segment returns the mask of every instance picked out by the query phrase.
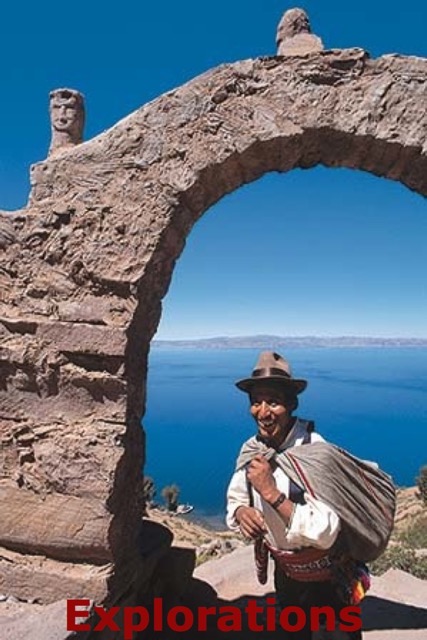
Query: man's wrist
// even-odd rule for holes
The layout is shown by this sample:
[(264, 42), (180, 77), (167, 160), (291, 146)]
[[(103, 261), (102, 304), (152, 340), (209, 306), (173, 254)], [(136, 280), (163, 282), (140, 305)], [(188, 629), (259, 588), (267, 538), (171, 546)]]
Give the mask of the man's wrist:
[(268, 501), (268, 503), (273, 510), (277, 512), (284, 521), (287, 527), (288, 527), (293, 517), (296, 505), (282, 492), (277, 491), (276, 494), (271, 494), (271, 500)]
[(279, 493), (278, 497), (272, 502), (270, 502), (270, 506), (275, 510), (279, 508), (281, 504), (283, 504), (287, 498), (285, 494), (283, 493)]
[(266, 502), (272, 506), (278, 499), (281, 495), (283, 495), (276, 487), (275, 489), (268, 493), (263, 494), (263, 498)]

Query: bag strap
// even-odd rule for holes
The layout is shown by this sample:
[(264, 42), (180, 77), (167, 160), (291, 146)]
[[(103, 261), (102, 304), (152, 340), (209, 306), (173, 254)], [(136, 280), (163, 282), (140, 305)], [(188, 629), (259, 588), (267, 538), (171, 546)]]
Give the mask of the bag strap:
[[(294, 482), (293, 480), (289, 479), (289, 498), (293, 503), (298, 504), (305, 504), (306, 502), (304, 498), (304, 492), (303, 488)], [(301, 445), (310, 444), (311, 442), (311, 435), (315, 428), (314, 421), (307, 421), (305, 425), (306, 432), (302, 441)]]
[(291, 463), (301, 482), (305, 489), (312, 497), (316, 498), (314, 491), (304, 473), (298, 461), (294, 457), (292, 453), (288, 451), (286, 455), (288, 459)]
[(315, 422), (312, 420), (310, 420), (305, 422), (306, 433), (303, 440), (302, 444), (307, 444), (311, 443), (311, 435), (315, 430)]
[[(257, 577), (260, 584), (264, 585), (267, 581), (268, 577), (268, 566), (269, 548), (264, 539), (262, 538), (255, 539), (254, 548), (254, 557)], [(304, 489), (289, 479), (289, 499), (296, 504), (305, 504), (304, 493)], [(306, 432), (302, 441), (302, 445), (311, 443), (311, 434), (314, 429), (314, 421), (305, 421)], [(246, 478), (247, 489), (249, 498), (249, 506), (253, 507), (254, 503), (253, 490), (252, 486)]]

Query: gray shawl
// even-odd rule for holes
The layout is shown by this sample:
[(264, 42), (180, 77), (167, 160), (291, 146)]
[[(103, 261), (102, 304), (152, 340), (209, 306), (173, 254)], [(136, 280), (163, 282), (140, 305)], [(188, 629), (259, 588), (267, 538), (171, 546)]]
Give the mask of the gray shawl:
[(278, 452), (253, 437), (243, 445), (237, 461), (236, 469), (244, 468), (256, 454), (262, 453), (268, 460), (273, 460), (290, 479), (310, 494), (332, 508), (340, 518), (342, 525), (341, 538), (353, 559), (366, 562), (376, 559), (386, 548), (393, 526), (395, 507), (395, 488), (391, 478), (373, 465), (354, 456), (342, 449), (326, 442), (320, 442), (292, 447)]

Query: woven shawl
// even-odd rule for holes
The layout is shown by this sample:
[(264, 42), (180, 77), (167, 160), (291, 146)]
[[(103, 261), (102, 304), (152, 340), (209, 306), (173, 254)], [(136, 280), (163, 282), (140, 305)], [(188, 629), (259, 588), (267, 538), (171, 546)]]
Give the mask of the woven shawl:
[(349, 553), (355, 560), (366, 562), (374, 560), (385, 550), (392, 531), (396, 501), (394, 484), (388, 475), (371, 464), (356, 457), (336, 446), (325, 442), (318, 442), (289, 448), (279, 452), (252, 437), (243, 445), (236, 464), (236, 470), (243, 468), (257, 455), (261, 453), (268, 460), (273, 460), (282, 471), (294, 482), (311, 495), (331, 507), (340, 518), (342, 525), (340, 536)]

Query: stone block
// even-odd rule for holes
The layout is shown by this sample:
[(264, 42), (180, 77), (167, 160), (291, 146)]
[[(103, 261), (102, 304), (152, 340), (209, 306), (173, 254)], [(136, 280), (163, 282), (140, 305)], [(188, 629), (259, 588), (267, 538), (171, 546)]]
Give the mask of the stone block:
[(101, 564), (112, 561), (108, 537), (109, 528), (112, 517), (106, 510), (103, 504), (99, 501), (57, 494), (49, 494), (43, 497), (25, 489), (15, 487), (4, 481), (0, 483), (0, 511), (2, 515), (0, 522), (0, 545), (22, 553), (41, 554), (60, 560)]

